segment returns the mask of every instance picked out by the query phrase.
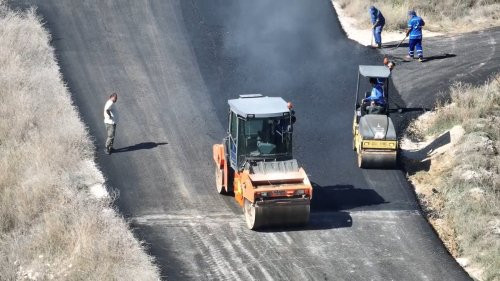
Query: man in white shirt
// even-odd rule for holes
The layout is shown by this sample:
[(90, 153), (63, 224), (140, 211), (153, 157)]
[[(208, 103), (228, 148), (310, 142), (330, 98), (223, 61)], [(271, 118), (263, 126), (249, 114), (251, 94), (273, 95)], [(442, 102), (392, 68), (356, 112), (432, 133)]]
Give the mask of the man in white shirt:
[(106, 127), (107, 135), (106, 146), (105, 151), (107, 155), (111, 154), (113, 148), (114, 136), (115, 138), (116, 121), (115, 116), (112, 111), (112, 108), (114, 104), (117, 100), (117, 95), (116, 93), (112, 93), (109, 98), (105, 104), (104, 109), (104, 122)]

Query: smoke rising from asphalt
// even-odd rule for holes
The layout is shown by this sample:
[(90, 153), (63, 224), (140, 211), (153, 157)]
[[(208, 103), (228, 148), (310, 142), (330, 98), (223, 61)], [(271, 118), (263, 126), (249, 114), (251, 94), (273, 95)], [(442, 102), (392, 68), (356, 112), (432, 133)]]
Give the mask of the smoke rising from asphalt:
[[(318, 83), (320, 79), (327, 79), (327, 73), (332, 73), (331, 69), (335, 67), (342, 67), (350, 62), (344, 56), (336, 55), (336, 50), (349, 48), (338, 44), (345, 44), (345, 40), (335, 40), (334, 35), (342, 34), (335, 22), (333, 8), (328, 1), (282, 0), (256, 0), (254, 1), (233, 1), (227, 6), (229, 18), (226, 24), (227, 32), (224, 36), (224, 47), (226, 54), (237, 59), (237, 70), (242, 74), (241, 81), (250, 90), (260, 91), (265, 94), (280, 95), (290, 91), (299, 91), (306, 84), (315, 84), (319, 87), (325, 87), (329, 83)], [(325, 21), (329, 17), (333, 20)]]

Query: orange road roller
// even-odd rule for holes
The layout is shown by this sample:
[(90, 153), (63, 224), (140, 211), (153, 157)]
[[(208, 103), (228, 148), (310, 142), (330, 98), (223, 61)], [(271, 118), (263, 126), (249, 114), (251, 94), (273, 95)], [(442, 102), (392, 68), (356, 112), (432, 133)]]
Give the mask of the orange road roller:
[(281, 97), (269, 97), (256, 94), (251, 95), (242, 95), (237, 99), (229, 100), (228, 132), (222, 143), (213, 145), (213, 156), (215, 163), (215, 169), (216, 187), (219, 194), (233, 193), (237, 202), (242, 206), (248, 228), (253, 229), (271, 226), (281, 226), (304, 225), (309, 221), (310, 205), (313, 191), (312, 186), (304, 170), (292, 156), (292, 136), (295, 119), (294, 112), (290, 103), (285, 102)]

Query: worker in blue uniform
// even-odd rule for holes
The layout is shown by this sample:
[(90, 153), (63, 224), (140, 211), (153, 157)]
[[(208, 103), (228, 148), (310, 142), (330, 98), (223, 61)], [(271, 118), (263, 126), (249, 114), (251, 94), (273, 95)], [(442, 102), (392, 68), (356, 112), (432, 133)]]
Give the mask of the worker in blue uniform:
[(422, 62), (423, 60), (422, 37), (422, 28), (425, 24), (424, 20), (416, 14), (415, 10), (410, 10), (408, 13), (409, 18), (408, 24), (408, 28), (406, 32), (406, 36), (409, 36), (409, 49), (407, 58), (414, 58), (414, 52), (416, 48), (416, 50), (419, 61)]
[(382, 13), (375, 6), (371, 6), (369, 10), (370, 14), (373, 33), (373, 38), (374, 36), (376, 46), (381, 49), (382, 44), (382, 40), (381, 35), (383, 28), (385, 24), (385, 19)]
[(369, 96), (362, 100), (362, 104), (363, 104), (362, 108), (365, 113), (372, 114), (379, 114), (384, 112), (386, 102), (383, 88), (385, 84), (379, 82), (376, 78), (370, 78), (370, 82), (372, 89)]

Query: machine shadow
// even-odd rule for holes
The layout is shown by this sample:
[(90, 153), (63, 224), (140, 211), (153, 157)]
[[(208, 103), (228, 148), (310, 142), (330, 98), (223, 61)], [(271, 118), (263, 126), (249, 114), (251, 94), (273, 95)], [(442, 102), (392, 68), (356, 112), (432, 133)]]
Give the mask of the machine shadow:
[(351, 185), (321, 186), (315, 183), (312, 183), (314, 191), (313, 195), (313, 199), (311, 202), (311, 212), (314, 213), (330, 212), (335, 211), (343, 211), (360, 207), (384, 204), (388, 202), (383, 198), (373, 189), (361, 189), (355, 188)]
[(432, 152), (441, 147), (450, 143), (451, 141), (451, 136), (449, 131), (443, 134), (430, 143), (425, 147), (421, 149), (413, 151), (409, 150), (403, 151), (406, 162), (411, 161), (413, 165), (407, 165), (406, 171), (409, 175), (413, 175), (420, 171), (429, 171), (431, 163), (429, 156)]
[(307, 225), (301, 226), (276, 226), (264, 227), (255, 231), (260, 232), (266, 233), (285, 232), (304, 231), (315, 230), (324, 230), (340, 228), (351, 227), (352, 225), (352, 218), (348, 212), (341, 211), (337, 211), (325, 213), (316, 213), (311, 210), (309, 221)]
[(152, 142), (143, 142), (131, 146), (114, 149), (113, 152), (114, 153), (128, 152), (147, 149), (152, 149), (158, 146), (168, 144), (167, 142), (158, 142), (160, 143)]
[(353, 223), (352, 217), (347, 210), (359, 207), (384, 204), (389, 203), (375, 191), (371, 189), (358, 189), (350, 185), (321, 186), (313, 182), (313, 199), (311, 202), (311, 211), (308, 225), (302, 226), (270, 227), (257, 230), (260, 232), (286, 232), (316, 230), (321, 230), (351, 227)]

